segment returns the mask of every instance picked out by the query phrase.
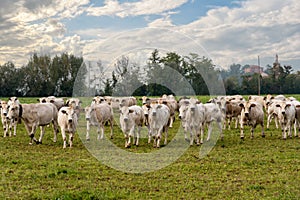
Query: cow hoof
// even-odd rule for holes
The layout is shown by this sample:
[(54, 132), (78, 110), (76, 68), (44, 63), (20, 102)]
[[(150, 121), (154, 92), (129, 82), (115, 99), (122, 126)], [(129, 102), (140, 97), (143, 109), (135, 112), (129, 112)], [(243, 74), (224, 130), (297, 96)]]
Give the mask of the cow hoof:
[(86, 140), (86, 141), (90, 141), (90, 138), (89, 138), (87, 139)]
[(286, 138), (283, 138), (283, 140), (286, 140)]
[(243, 140), (244, 140), (244, 136), (239, 137)]
[(265, 138), (265, 135), (262, 135), (262, 138)]

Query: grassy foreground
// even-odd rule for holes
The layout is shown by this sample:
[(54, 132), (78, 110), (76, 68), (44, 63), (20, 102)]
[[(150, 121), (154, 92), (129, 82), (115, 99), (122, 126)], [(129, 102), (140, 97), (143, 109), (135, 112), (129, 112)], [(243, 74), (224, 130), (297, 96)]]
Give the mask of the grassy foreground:
[[(81, 123), (74, 141), (73, 148), (62, 149), (62, 141), (60, 133), (56, 144), (52, 142), (53, 135), (51, 126), (47, 128), (45, 136), (41, 145), (29, 145), (29, 138), (22, 124), (18, 124), (17, 137), (0, 137), (0, 170), (1, 174), (0, 187), (0, 199), (300, 199), (300, 138), (294, 138), (283, 141), (281, 137), (281, 130), (276, 130), (273, 122), (270, 130), (266, 130), (266, 139), (260, 136), (260, 126), (256, 127), (255, 138), (251, 140), (249, 127), (245, 131), (245, 140), (241, 141), (239, 135), (239, 129), (224, 130), (224, 141), (219, 140), (209, 154), (199, 159), (200, 146), (189, 147), (179, 159), (166, 167), (159, 170), (143, 173), (130, 173), (116, 170), (105, 165), (86, 149), (87, 142), (81, 139), (85, 134), (84, 119), (80, 118)], [(160, 151), (152, 148), (152, 144), (147, 144), (147, 138), (142, 138), (139, 147), (134, 146), (129, 149), (124, 149), (124, 139), (117, 125), (114, 126), (115, 137), (111, 141), (125, 151), (136, 153), (146, 153)], [(176, 120), (174, 127), (170, 129), (170, 141), (177, 131), (180, 124), (179, 120)], [(29, 102), (36, 102), (35, 98), (20, 99), (22, 103)], [(95, 141), (96, 137), (91, 137), (91, 143), (98, 142), (101, 147), (101, 141)], [(106, 129), (107, 137), (109, 130), (108, 125)], [(0, 136), (4, 135), (1, 127)], [(95, 126), (91, 129), (95, 132)]]

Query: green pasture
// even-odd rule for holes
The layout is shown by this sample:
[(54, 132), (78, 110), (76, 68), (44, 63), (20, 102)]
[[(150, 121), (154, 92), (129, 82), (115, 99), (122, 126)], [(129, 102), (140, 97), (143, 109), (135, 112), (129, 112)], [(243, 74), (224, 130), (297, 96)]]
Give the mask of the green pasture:
[[(273, 121), (269, 130), (265, 129), (266, 137), (262, 139), (260, 126), (256, 127), (254, 139), (250, 139), (250, 130), (248, 126), (245, 130), (245, 140), (239, 138), (240, 129), (224, 130), (224, 141), (219, 140), (210, 152), (202, 158), (200, 154), (201, 146), (188, 147), (184, 154), (169, 165), (161, 169), (144, 173), (134, 173), (119, 171), (106, 165), (86, 148), (92, 144), (97, 146), (99, 150), (108, 151), (108, 149), (102, 149), (103, 141), (96, 141), (96, 128), (92, 127), (90, 142), (84, 140), (86, 131), (85, 126), (84, 114), (82, 112), (77, 133), (74, 139), (73, 148), (64, 149), (60, 132), (56, 144), (52, 140), (53, 136), (52, 127), (47, 127), (43, 143), (39, 145), (29, 145), (29, 137), (26, 132), (23, 123), (18, 125), (16, 137), (3, 137), (3, 128), (0, 129), (0, 171), (1, 175), (0, 184), (0, 199), (300, 199), (300, 139), (295, 137), (285, 140), (281, 140), (281, 130), (275, 128)], [(151, 153), (162, 150), (165, 146), (160, 149), (153, 149), (152, 144), (148, 144), (145, 135), (140, 141), (140, 147), (133, 146), (129, 149), (124, 149), (124, 137), (116, 123), (114, 127), (114, 138), (109, 140), (117, 147), (125, 151), (138, 154)], [(180, 122), (177, 117), (174, 126), (169, 129), (169, 143), (176, 135), (180, 126)], [(37, 102), (36, 98), (20, 98), (21, 103)], [(207, 96), (200, 96), (201, 102), (205, 102), (211, 97)], [(88, 105), (91, 99), (85, 98), (82, 106)], [(105, 126), (106, 139), (109, 135), (109, 126)], [(292, 95), (299, 99), (300, 95)], [(36, 137), (40, 136), (37, 130)]]

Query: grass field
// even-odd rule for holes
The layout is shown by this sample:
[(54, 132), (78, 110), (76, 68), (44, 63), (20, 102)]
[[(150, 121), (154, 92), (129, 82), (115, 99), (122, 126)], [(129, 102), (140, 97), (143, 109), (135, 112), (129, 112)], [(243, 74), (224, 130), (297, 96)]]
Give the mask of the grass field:
[[(84, 118), (80, 118), (82, 122), (74, 139), (73, 148), (63, 149), (61, 135), (58, 135), (58, 143), (52, 143), (53, 134), (51, 127), (46, 128), (46, 134), (41, 145), (29, 145), (29, 139), (23, 124), (19, 124), (16, 137), (0, 137), (0, 170), (1, 174), (0, 187), (0, 199), (300, 199), (300, 138), (281, 140), (281, 130), (276, 130), (273, 122), (270, 129), (266, 131), (266, 139), (260, 136), (260, 126), (256, 127), (254, 139), (250, 139), (250, 131), (248, 126), (245, 131), (245, 138), (242, 142), (239, 136), (239, 129), (224, 130), (224, 141), (219, 140), (209, 154), (200, 159), (199, 154), (201, 146), (193, 146), (188, 148), (181, 157), (171, 164), (159, 170), (145, 173), (131, 173), (120, 171), (105, 165), (97, 159), (86, 148), (87, 142), (81, 139), (85, 136)], [(124, 139), (118, 127), (115, 124), (113, 143), (125, 151), (136, 153), (146, 153), (160, 151), (152, 148), (152, 144), (147, 144), (147, 138), (142, 138), (139, 147), (134, 146), (129, 149), (124, 148)], [(180, 120), (176, 120), (173, 128), (170, 129), (170, 141), (176, 134), (180, 125)], [(20, 99), (21, 103), (36, 102), (36, 98)], [(101, 147), (101, 141), (95, 141), (96, 137), (91, 137), (91, 143), (98, 143)], [(107, 137), (109, 134), (108, 125), (106, 129)], [(198, 97), (206, 101), (208, 97)], [(4, 134), (2, 128), (0, 134)]]

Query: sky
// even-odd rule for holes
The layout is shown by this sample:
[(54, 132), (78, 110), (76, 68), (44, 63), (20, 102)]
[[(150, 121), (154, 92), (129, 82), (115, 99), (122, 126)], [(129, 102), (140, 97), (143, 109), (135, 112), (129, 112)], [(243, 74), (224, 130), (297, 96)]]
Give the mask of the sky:
[(40, 55), (59, 55), (64, 52), (83, 57), (85, 61), (100, 61), (107, 66), (112, 66), (114, 62), (122, 56), (126, 56), (134, 62), (144, 62), (153, 50), (158, 49), (162, 56), (167, 52), (175, 52), (181, 55), (186, 56), (193, 53), (210, 58), (216, 66), (227, 68), (234, 63), (243, 65), (248, 64), (258, 64), (258, 56), (260, 60), (260, 64), (263, 68), (268, 64), (272, 65), (277, 54), (282, 65), (290, 65), (296, 70), (300, 70), (300, 0), (270, 0), (266, 1), (256, 0), (100, 0), (1, 0), (0, 5), (0, 65), (10, 61), (19, 67), (27, 64), (30, 57), (34, 52)]

